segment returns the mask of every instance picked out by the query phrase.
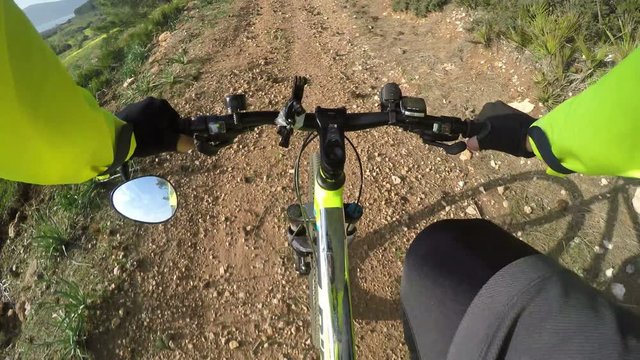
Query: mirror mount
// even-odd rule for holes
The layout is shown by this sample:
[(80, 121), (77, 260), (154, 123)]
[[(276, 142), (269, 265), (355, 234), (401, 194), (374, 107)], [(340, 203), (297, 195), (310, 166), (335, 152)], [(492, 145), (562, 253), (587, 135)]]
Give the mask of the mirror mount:
[(130, 163), (126, 162), (122, 164), (120, 168), (120, 173), (125, 182), (127, 182), (131, 181), (131, 173), (130, 169), (129, 164)]

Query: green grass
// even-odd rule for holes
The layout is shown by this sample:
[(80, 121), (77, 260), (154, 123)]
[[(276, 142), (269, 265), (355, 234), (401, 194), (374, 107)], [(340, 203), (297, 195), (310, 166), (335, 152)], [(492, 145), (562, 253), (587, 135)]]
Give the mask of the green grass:
[(139, 101), (143, 99), (148, 96), (154, 95), (154, 90), (156, 86), (151, 75), (148, 73), (144, 73), (134, 78), (134, 82), (125, 89), (120, 90), (119, 95), (119, 103), (122, 105), (128, 104)]
[(169, 59), (169, 63), (172, 64), (187, 65), (189, 61), (188, 60), (186, 49), (182, 48), (175, 54)]
[(70, 68), (77, 68), (81, 67), (96, 58), (98, 55), (101, 43), (109, 36), (120, 30), (118, 29), (113, 29), (110, 33), (104, 34), (98, 36), (89, 41), (84, 43), (81, 47), (74, 51), (67, 52), (64, 56), (61, 56), (64, 65)]
[(148, 45), (152, 42), (154, 35), (173, 27), (186, 5), (186, 0), (173, 0), (165, 4), (154, 8), (144, 17), (140, 21), (136, 21), (134, 26), (127, 28), (118, 28), (117, 31), (113, 30), (108, 38), (101, 42), (100, 50), (95, 60), (83, 67), (73, 72), (76, 82), (95, 94), (111, 86), (121, 84), (137, 73), (137, 69), (144, 63), (148, 54), (146, 50)]
[[(119, 90), (117, 95), (120, 103), (150, 95), (155, 95), (163, 89), (172, 85), (191, 81), (199, 75), (199, 71), (194, 70), (185, 50), (181, 49), (168, 60), (170, 65), (190, 66), (186, 71), (167, 71), (148, 79), (138, 76), (140, 69), (148, 58), (150, 45), (157, 34), (174, 28), (189, 0), (149, 0), (131, 13), (117, 8), (106, 9), (100, 16), (94, 15), (94, 22), (88, 28), (84, 19), (78, 26), (68, 26), (47, 38), (52, 47), (66, 47), (63, 52), (58, 52), (77, 83), (95, 95), (104, 94), (104, 90), (115, 88)], [(198, 9), (206, 9), (208, 19), (213, 21), (226, 15), (228, 11), (227, 5), (231, 0), (201, 0), (197, 2)], [(129, 80), (133, 81), (133, 87), (124, 89), (119, 88)]]
[(90, 221), (93, 213), (97, 210), (100, 204), (100, 195), (96, 193), (95, 183), (91, 182), (81, 184), (61, 186), (55, 188), (50, 199), (40, 208), (44, 209), (35, 216), (33, 227), (33, 237), (31, 241), (34, 247), (41, 258), (47, 261), (59, 258), (67, 255), (67, 250), (73, 239), (73, 230), (78, 224)]
[(83, 184), (63, 186), (57, 188), (53, 193), (52, 198), (42, 206), (43, 210), (34, 215), (32, 244), (41, 258), (48, 261), (67, 255), (68, 247), (72, 240), (74, 226), (84, 221), (90, 221), (92, 213), (99, 207), (99, 199), (95, 194), (93, 182)]
[(524, 30), (531, 40), (529, 48), (541, 57), (550, 56), (557, 56), (561, 57), (563, 62), (567, 62), (573, 54), (565, 55), (563, 50), (567, 49), (571, 49), (570, 44), (578, 27), (579, 21), (577, 14), (571, 11), (562, 13), (558, 12), (552, 12), (550, 7), (545, 1), (527, 6), (528, 19), (522, 22), (525, 26)]
[[(82, 359), (88, 356), (84, 343), (89, 329), (88, 325), (90, 318), (89, 303), (99, 292), (99, 286), (107, 276), (104, 265), (91, 262), (97, 258), (104, 258), (111, 254), (111, 247), (96, 247), (96, 238), (107, 234), (109, 227), (104, 224), (106, 215), (111, 216), (105, 195), (98, 190), (93, 182), (83, 184), (62, 186), (47, 188), (38, 206), (40, 210), (26, 221), (25, 226), (33, 230), (24, 236), (30, 236), (32, 249), (24, 255), (26, 259), (35, 258), (39, 275), (26, 295), (34, 308), (21, 328), (23, 335), (16, 340), (15, 347), (16, 354), (23, 354), (28, 358), (65, 359)], [(91, 225), (97, 216), (103, 218), (98, 225)], [(92, 289), (93, 293), (87, 293), (82, 289)], [(92, 249), (88, 253), (82, 249)], [(69, 250), (73, 244), (73, 251)]]
[(138, 43), (134, 43), (125, 50), (125, 58), (121, 69), (122, 77), (126, 79), (132, 78), (138, 74), (140, 68), (144, 63), (148, 56), (148, 46)]
[(32, 340), (30, 345), (22, 349), (28, 358), (67, 359), (85, 359), (89, 357), (85, 346), (85, 342), (88, 331), (89, 309), (91, 297), (83, 291), (78, 282), (64, 279), (55, 280), (47, 277), (43, 282), (47, 287), (52, 289), (48, 299), (36, 305), (32, 319), (23, 325), (23, 331), (38, 334), (38, 338)]
[(490, 22), (486, 21), (479, 21), (474, 24), (472, 31), (474, 38), (474, 42), (481, 44), (485, 46), (490, 46), (493, 40), (492, 34), (493, 32), (493, 26)]
[(439, 10), (447, 3), (450, 1), (446, 0), (393, 0), (392, 5), (394, 11), (407, 11), (415, 13), (418, 16), (426, 16), (428, 13)]
[(72, 21), (59, 27), (48, 35), (45, 32), (44, 38), (54, 51), (63, 58), (72, 52), (82, 47), (88, 42), (100, 34), (96, 33), (88, 29), (104, 20), (99, 13), (93, 12), (91, 13), (74, 17)]
[(63, 358), (68, 359), (82, 359), (87, 357), (84, 342), (87, 336), (88, 296), (82, 291), (77, 283), (62, 279), (60, 289), (53, 294), (60, 299), (53, 316), (56, 321), (56, 328), (60, 334), (59, 347)]
[(630, 54), (632, 51), (640, 46), (640, 15), (634, 15), (627, 13), (617, 18), (618, 23), (613, 25), (613, 29), (604, 28), (610, 41), (610, 49), (616, 61), (620, 61)]
[(81, 217), (85, 218), (94, 210), (96, 210), (100, 203), (99, 196), (96, 191), (96, 185), (92, 180), (81, 184), (60, 186), (54, 194), (52, 205), (62, 212), (74, 217)]
[(4, 180), (0, 179), (0, 221), (6, 217), (7, 212), (13, 205), (18, 197), (18, 187), (17, 183)]
[(70, 241), (70, 236), (66, 222), (62, 220), (54, 218), (51, 214), (44, 214), (42, 213), (36, 216), (38, 219), (35, 226), (32, 242), (39, 255), (47, 261), (67, 254), (66, 248)]
[[(32, 238), (33, 246), (30, 252), (25, 253), (24, 257), (28, 263), (35, 257), (39, 276), (27, 287), (22, 286), (20, 296), (26, 296), (32, 304), (32, 310), (22, 326), (21, 335), (14, 342), (12, 353), (26, 359), (76, 359), (87, 358), (88, 354), (85, 347), (85, 339), (90, 331), (100, 328), (100, 324), (90, 322), (97, 319), (92, 307), (107, 297), (105, 280), (108, 279), (114, 265), (113, 261), (97, 261), (97, 259), (108, 259), (115, 247), (123, 245), (117, 239), (109, 238), (103, 243), (97, 240), (108, 235), (111, 227), (108, 223), (119, 220), (110, 211), (102, 194), (93, 194), (93, 198), (104, 199), (99, 204), (104, 211), (98, 212), (99, 207), (78, 213), (80, 209), (92, 208), (90, 206), (64, 205), (77, 198), (80, 204), (88, 203), (82, 199), (89, 185), (78, 185), (68, 189), (57, 189), (40, 207), (49, 209), (47, 215), (33, 216), (28, 219), (28, 226), (34, 228), (37, 239)], [(26, 261), (16, 257), (12, 262)], [(69, 244), (74, 244), (73, 251), (69, 251)], [(81, 238), (82, 244), (76, 242)]]

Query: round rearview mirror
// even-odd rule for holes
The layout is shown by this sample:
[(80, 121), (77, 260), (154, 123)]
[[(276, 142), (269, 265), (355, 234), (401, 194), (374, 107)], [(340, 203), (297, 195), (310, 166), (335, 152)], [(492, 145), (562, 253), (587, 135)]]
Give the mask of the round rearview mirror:
[(174, 188), (170, 182), (166, 179), (154, 176), (143, 176), (145, 177), (136, 178), (121, 185), (114, 190), (111, 197), (113, 207), (119, 213), (125, 217), (138, 222), (152, 224), (156, 224), (165, 222), (172, 218), (175, 214), (177, 209), (177, 196)]

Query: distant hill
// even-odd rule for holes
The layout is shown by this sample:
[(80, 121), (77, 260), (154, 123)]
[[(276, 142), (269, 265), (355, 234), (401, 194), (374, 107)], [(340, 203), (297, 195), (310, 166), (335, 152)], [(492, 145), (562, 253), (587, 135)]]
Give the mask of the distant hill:
[(74, 10), (74, 14), (77, 16), (80, 16), (97, 10), (97, 7), (95, 3), (95, 0), (88, 0), (86, 3), (79, 7)]
[(59, 1), (49, 2), (31, 5), (23, 9), (28, 18), (29, 18), (36, 28), (40, 28), (44, 25), (54, 22), (59, 19), (73, 16), (75, 9), (83, 5), (88, 0), (61, 0)]

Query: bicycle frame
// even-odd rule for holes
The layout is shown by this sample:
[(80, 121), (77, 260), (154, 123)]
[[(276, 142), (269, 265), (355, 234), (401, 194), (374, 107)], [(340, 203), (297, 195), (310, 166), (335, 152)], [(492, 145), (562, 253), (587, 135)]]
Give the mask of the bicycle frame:
[(314, 247), (314, 261), (316, 261), (317, 271), (318, 297), (319, 315), (321, 351), (323, 359), (355, 359), (355, 352), (352, 319), (349, 274), (349, 264), (345, 218), (343, 204), (343, 192), (344, 186), (337, 190), (326, 190), (316, 180), (314, 195), (315, 229), (317, 236), (317, 248)]
[(314, 202), (313, 206), (315, 222), (314, 230), (317, 241), (313, 247), (313, 260), (316, 265), (316, 283), (317, 313), (319, 318), (315, 319), (320, 332), (318, 339), (323, 360), (341, 360), (354, 359), (355, 353), (352, 319), (349, 276), (348, 246), (343, 197), (345, 180), (344, 167), (346, 161), (345, 150), (344, 120), (346, 116), (346, 109), (325, 109), (318, 107), (315, 112), (320, 146), (319, 166), (315, 167)]

